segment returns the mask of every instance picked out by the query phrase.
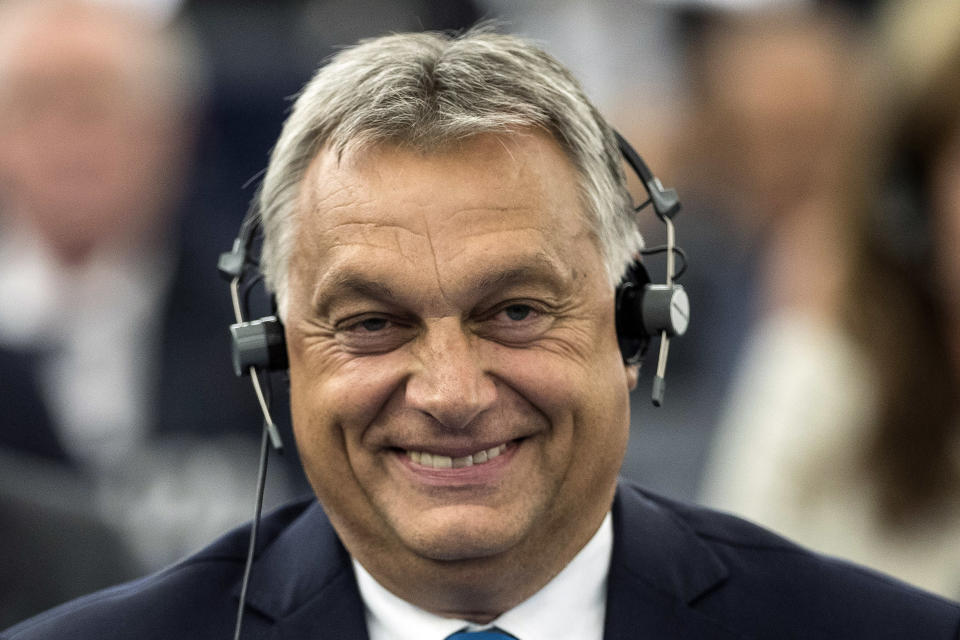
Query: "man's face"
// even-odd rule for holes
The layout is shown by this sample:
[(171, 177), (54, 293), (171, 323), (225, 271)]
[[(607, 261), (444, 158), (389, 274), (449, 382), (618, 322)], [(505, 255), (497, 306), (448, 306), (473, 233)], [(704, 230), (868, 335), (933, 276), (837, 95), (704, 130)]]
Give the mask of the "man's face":
[(95, 245), (140, 242), (155, 229), (174, 187), (187, 132), (162, 91), (155, 94), (153, 87), (163, 81), (142, 71), (153, 67), (157, 39), (146, 26), (114, 12), (76, 7), (48, 8), (22, 18), (25, 23), (0, 36), (7, 36), (4, 65), (0, 72), (0, 188), (15, 214), (25, 217), (63, 261), (81, 260)]
[(337, 159), (326, 151), (316, 159), (304, 184), (291, 263), (287, 328), (294, 430), (307, 475), (349, 550), (378, 578), (413, 570), (423, 562), (508, 559), (536, 562), (545, 555), (574, 553), (596, 529), (611, 500), (628, 433), (628, 395), (634, 372), (624, 367), (616, 344), (613, 296), (598, 249), (582, 214), (576, 172), (559, 147), (544, 135), (528, 134), (505, 137), (484, 134), (428, 155), (387, 145)]

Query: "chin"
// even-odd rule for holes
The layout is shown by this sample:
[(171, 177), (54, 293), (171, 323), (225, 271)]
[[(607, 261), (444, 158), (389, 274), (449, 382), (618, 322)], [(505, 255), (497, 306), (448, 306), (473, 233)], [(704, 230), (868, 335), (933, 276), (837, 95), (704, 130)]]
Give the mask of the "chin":
[(431, 526), (419, 527), (405, 535), (401, 532), (401, 538), (405, 539), (407, 546), (417, 554), (430, 560), (447, 562), (477, 560), (497, 557), (516, 547), (524, 537), (521, 529), (510, 527), (508, 522), (477, 521), (460, 516), (454, 523), (435, 523)]

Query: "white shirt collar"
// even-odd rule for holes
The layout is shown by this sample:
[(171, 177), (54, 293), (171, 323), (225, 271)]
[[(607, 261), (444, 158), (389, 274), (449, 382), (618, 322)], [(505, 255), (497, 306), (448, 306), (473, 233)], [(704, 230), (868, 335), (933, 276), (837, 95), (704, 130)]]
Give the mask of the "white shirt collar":
[(365, 605), (367, 627), (370, 640), (442, 640), (452, 633), (467, 627), (474, 630), (496, 626), (522, 640), (555, 640), (565, 638), (581, 640), (602, 640), (606, 600), (606, 589), (613, 544), (612, 516), (608, 512), (597, 532), (563, 570), (538, 592), (488, 625), (478, 625), (462, 620), (440, 617), (404, 601), (383, 587), (355, 559), (353, 563), (360, 593)]
[(145, 436), (150, 422), (151, 396), (156, 368), (151, 366), (159, 357), (156, 337), (162, 319), (160, 313), (171, 273), (172, 257), (158, 248), (102, 245), (81, 264), (67, 267), (59, 263), (36, 231), (24, 225), (11, 225), (0, 228), (0, 299), (7, 302), (0, 306), (0, 345), (9, 348), (47, 352), (40, 373), (39, 385), (60, 437), (70, 455), (86, 463), (114, 465), (124, 459)]
[(144, 331), (143, 322), (154, 314), (171, 276), (173, 260), (162, 248), (150, 246), (132, 247), (106, 244), (97, 248), (82, 264), (67, 266), (61, 264), (37, 232), (25, 225), (5, 225), (0, 230), (0, 299), (16, 302), (0, 306), (0, 343), (20, 347), (40, 346), (51, 340), (62, 340), (80, 323), (102, 327), (104, 333), (120, 329)]

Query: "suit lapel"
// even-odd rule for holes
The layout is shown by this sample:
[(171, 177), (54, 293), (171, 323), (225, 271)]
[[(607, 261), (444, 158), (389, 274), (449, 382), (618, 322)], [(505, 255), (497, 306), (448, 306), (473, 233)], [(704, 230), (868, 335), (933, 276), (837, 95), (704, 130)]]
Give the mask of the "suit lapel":
[[(363, 603), (359, 595), (349, 557), (318, 503), (314, 503), (262, 553), (253, 565), (247, 599), (247, 609), (259, 613), (250, 626), (263, 630), (259, 637), (320, 640), (368, 640)], [(244, 638), (248, 637), (245, 620)]]
[(730, 638), (738, 636), (692, 608), (694, 601), (702, 595), (721, 586), (729, 573), (722, 562), (696, 535), (686, 524), (666, 508), (650, 499), (634, 486), (622, 483), (618, 490), (613, 509), (614, 527), (614, 546), (608, 583), (608, 598), (604, 636), (605, 640), (624, 640), (638, 638)]

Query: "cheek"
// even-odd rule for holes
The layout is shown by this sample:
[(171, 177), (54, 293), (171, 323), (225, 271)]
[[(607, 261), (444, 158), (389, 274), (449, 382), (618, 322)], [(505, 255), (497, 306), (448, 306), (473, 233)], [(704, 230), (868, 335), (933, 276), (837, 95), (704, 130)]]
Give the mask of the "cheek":
[(375, 519), (369, 503), (370, 459), (363, 447), (362, 440), (383, 407), (387, 404), (398, 384), (399, 376), (388, 373), (398, 368), (384, 363), (376, 364), (363, 360), (346, 362), (335, 367), (325, 366), (321, 376), (292, 357), (290, 371), (293, 426), (298, 451), (311, 486), (330, 516), (344, 527), (357, 520), (372, 531)]
[(555, 514), (562, 518), (589, 508), (607, 499), (616, 481), (626, 450), (629, 433), (629, 394), (622, 363), (618, 351), (611, 357), (599, 354), (586, 363), (566, 360), (549, 353), (525, 353), (503, 354), (499, 378), (545, 417), (549, 424), (543, 438), (539, 440), (542, 478), (555, 484), (549, 493), (555, 501), (553, 508)]
[(347, 357), (339, 351), (335, 341), (318, 337), (309, 337), (288, 329), (290, 369), (290, 399), (294, 433), (304, 468), (318, 494), (322, 496), (327, 483), (347, 483), (349, 478), (354, 477), (353, 464), (349, 455), (403, 379), (403, 368), (391, 359), (395, 354), (358, 358)]
[(556, 428), (569, 424), (574, 430), (572, 437), (579, 439), (588, 431), (603, 433), (605, 425), (625, 424), (629, 409), (629, 384), (614, 335), (607, 337), (594, 331), (594, 340), (590, 344), (573, 349), (534, 348), (514, 349), (493, 346), (494, 352), (489, 361), (496, 363), (490, 372), (513, 389), (549, 418)]
[(309, 424), (311, 428), (337, 429), (352, 432), (360, 432), (373, 421), (403, 381), (405, 368), (399, 360), (400, 354), (394, 353), (362, 358), (336, 358), (318, 353), (302, 358), (292, 355), (290, 364), (291, 402), (295, 426), (299, 417), (302, 424)]

